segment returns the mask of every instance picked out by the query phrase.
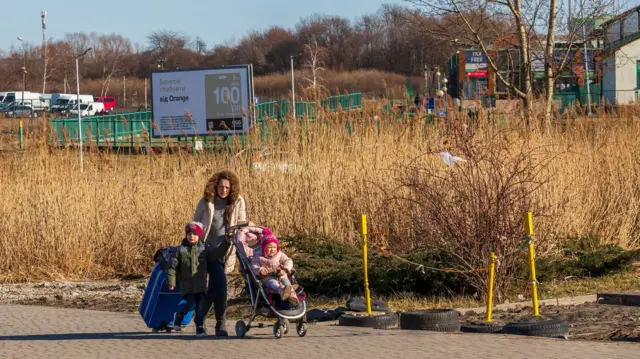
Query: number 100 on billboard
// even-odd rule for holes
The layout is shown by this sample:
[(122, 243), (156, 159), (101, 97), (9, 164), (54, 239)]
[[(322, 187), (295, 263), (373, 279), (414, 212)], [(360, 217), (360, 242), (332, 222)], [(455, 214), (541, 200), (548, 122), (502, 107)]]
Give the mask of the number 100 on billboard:
[(167, 72), (154, 72), (151, 77), (152, 87), (152, 106), (154, 127), (152, 136), (209, 135), (223, 135), (247, 133), (250, 123), (250, 107), (253, 97), (253, 79), (250, 65), (241, 65), (210, 69), (187, 70)]

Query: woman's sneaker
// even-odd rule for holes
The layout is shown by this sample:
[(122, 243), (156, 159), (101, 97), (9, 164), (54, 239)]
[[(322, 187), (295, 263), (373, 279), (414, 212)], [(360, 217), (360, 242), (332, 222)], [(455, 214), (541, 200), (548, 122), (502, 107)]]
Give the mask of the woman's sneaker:
[(196, 330), (196, 336), (199, 337), (203, 337), (208, 335), (208, 334), (205, 327), (197, 327)]
[(215, 335), (218, 336), (224, 337), (228, 336), (228, 333), (225, 327), (225, 325), (224, 321), (218, 321), (216, 322), (215, 331)]

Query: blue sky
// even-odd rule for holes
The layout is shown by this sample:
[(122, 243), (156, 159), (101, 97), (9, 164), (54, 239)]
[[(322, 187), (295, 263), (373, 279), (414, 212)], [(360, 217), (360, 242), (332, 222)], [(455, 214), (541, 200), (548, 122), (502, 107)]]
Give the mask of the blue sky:
[[(127, 37), (135, 44), (147, 45), (146, 36), (154, 30), (172, 30), (188, 35), (193, 39), (199, 35), (209, 47), (240, 39), (251, 30), (264, 30), (275, 25), (291, 29), (299, 20), (315, 13), (341, 16), (354, 20), (362, 15), (376, 12), (384, 4), (395, 4), (412, 5), (402, 0), (316, 0), (312, 1), (288, 0), (155, 0), (113, 0), (105, 1), (69, 0), (59, 3), (48, 0), (23, 0), (19, 5), (4, 13), (0, 38), (0, 54), (5, 53), (13, 46), (19, 46), (18, 36), (22, 36), (27, 43), (39, 45), (42, 39), (40, 12), (44, 9), (48, 10), (47, 21), (47, 38), (62, 39), (66, 33), (76, 32), (117, 33)], [(640, 4), (640, 0), (616, 0), (628, 7)]]
[(311, 1), (289, 0), (239, 0), (235, 1), (221, 0), (113, 0), (105, 1), (69, 0), (62, 2), (53, 2), (49, 0), (22, 0), (19, 6), (11, 7), (11, 11), (4, 13), (0, 38), (0, 49), (6, 53), (12, 46), (19, 46), (18, 36), (23, 37), (26, 42), (39, 45), (42, 39), (40, 11), (47, 9), (47, 38), (62, 39), (66, 33), (77, 32), (118, 33), (128, 38), (134, 43), (146, 44), (146, 36), (154, 30), (170, 30), (180, 32), (193, 37), (199, 36), (210, 46), (238, 39), (252, 30), (263, 30), (275, 25), (292, 28), (300, 19), (316, 13), (342, 16), (353, 20), (362, 15), (375, 12), (384, 4), (409, 4), (401, 0), (329, 0)]

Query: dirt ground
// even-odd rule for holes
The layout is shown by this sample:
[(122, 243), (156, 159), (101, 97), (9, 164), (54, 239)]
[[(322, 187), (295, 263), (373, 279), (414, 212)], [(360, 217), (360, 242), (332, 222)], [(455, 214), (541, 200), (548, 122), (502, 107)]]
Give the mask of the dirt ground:
[[(10, 284), (0, 285), (0, 304), (15, 304), (38, 305), (108, 311), (136, 313), (146, 286), (146, 281), (143, 277), (127, 281), (83, 282), (79, 283), (57, 282)], [(564, 306), (542, 306), (539, 313), (546, 318), (560, 317), (568, 320), (570, 325), (570, 340), (587, 340), (640, 341), (640, 307), (632, 307), (587, 303), (587, 304)], [(232, 318), (244, 317), (248, 312), (246, 301), (235, 288), (234, 280), (230, 281), (230, 306), (228, 316)], [(497, 322), (519, 321), (532, 315), (531, 308), (504, 310), (495, 310), (492, 319)], [(461, 321), (467, 323), (485, 320), (484, 314), (469, 313), (461, 316)], [(311, 302), (311, 307), (324, 304)]]
[[(605, 305), (593, 303), (587, 303), (578, 305), (554, 306), (543, 306), (539, 308), (539, 314), (547, 319), (556, 317), (568, 320), (569, 324), (569, 339), (578, 340), (603, 340), (640, 342), (640, 307), (635, 307), (612, 305)], [(532, 307), (514, 309), (493, 311), (492, 321), (504, 323), (525, 320), (533, 315)], [(469, 313), (460, 317), (461, 321), (465, 323), (485, 321), (485, 314)]]

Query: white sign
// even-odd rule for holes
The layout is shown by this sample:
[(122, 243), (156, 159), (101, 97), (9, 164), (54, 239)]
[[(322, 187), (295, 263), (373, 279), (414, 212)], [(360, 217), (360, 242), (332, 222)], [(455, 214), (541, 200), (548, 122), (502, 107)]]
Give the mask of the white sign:
[(248, 131), (250, 123), (250, 112), (249, 107), (253, 100), (252, 77), (251, 65), (241, 65), (209, 69), (184, 70), (169, 72), (155, 72), (151, 74), (153, 136), (216, 135), (225, 135), (243, 133)]

